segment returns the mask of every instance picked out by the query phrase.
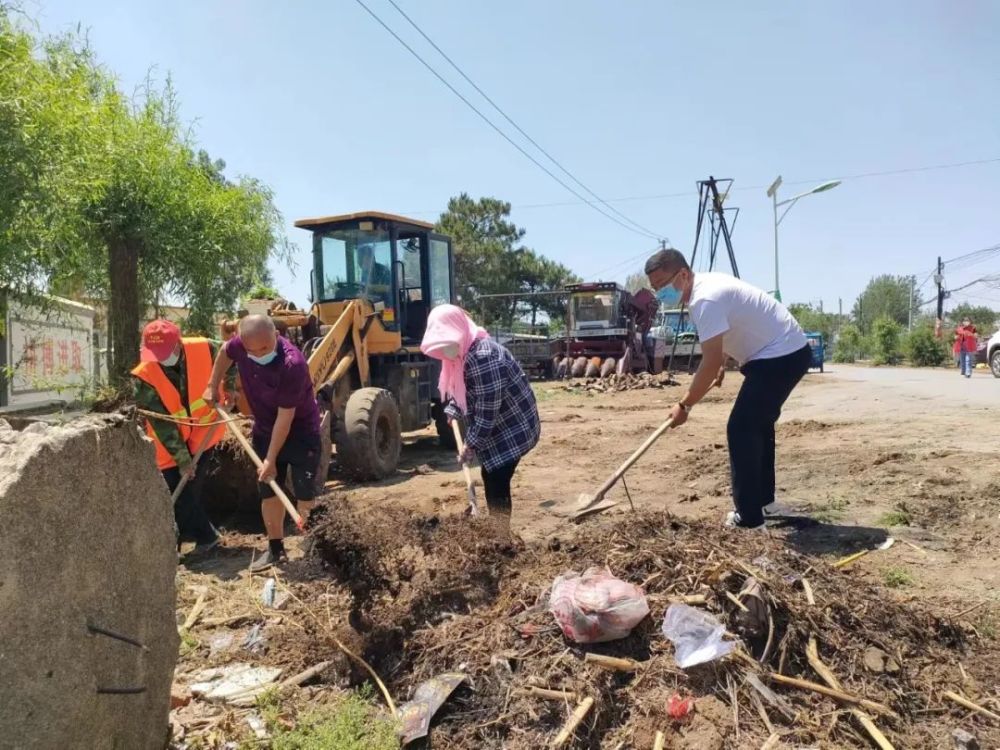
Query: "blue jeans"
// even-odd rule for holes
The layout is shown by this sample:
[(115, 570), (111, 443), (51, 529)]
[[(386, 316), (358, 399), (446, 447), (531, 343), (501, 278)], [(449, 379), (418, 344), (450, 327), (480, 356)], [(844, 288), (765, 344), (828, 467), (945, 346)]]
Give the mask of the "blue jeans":
[(959, 355), (961, 373), (966, 377), (971, 377), (973, 369), (973, 354), (969, 352), (961, 352)]

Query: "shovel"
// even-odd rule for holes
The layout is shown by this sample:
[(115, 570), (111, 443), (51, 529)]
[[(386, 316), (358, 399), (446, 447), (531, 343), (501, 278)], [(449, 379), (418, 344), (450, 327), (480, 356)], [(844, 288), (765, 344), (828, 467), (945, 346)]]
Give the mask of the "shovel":
[[(471, 516), (475, 517), (479, 516), (473, 480), (469, 466), (466, 462), (461, 461), (467, 487), (467, 493)], [(464, 450), (464, 445), (459, 425), (457, 420), (452, 420), (452, 426), (456, 441), (456, 445), (460, 456)]]
[[(192, 466), (196, 469), (209, 441), (214, 435), (221, 423), (218, 419), (209, 424), (213, 425), (212, 429), (206, 430), (204, 435), (195, 454), (192, 458)], [(174, 505), (190, 479), (189, 476), (185, 473), (181, 478), (171, 497), (171, 501)]]
[[(218, 413), (226, 422), (230, 432), (239, 443), (259, 470), (264, 464), (254, 450), (251, 444), (236, 425), (234, 421), (229, 419), (227, 414), (222, 408), (217, 406), (216, 409)], [(282, 503), (294, 521), (299, 531), (304, 529), (304, 521), (278, 483), (273, 479), (267, 483)]]
[(604, 496), (625, 473), (653, 444), (658, 438), (672, 426), (674, 420), (668, 419), (647, 438), (644, 442), (604, 483), (595, 494), (591, 495), (584, 493), (579, 496), (576, 511), (570, 517), (575, 521), (615, 506), (617, 502), (604, 500)]

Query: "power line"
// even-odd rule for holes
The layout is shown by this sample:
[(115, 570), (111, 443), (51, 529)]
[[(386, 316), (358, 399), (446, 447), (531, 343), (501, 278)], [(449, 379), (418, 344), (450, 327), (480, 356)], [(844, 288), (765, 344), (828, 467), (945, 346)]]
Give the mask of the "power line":
[[(875, 172), (871, 172), (835, 177), (818, 178), (784, 182), (788, 186), (795, 186), (815, 184), (833, 180), (849, 180), (898, 175), (995, 163), (1000, 162), (1000, 157), (986, 159)], [(617, 203), (691, 197), (698, 194), (696, 190), (659, 194), (638, 195), (606, 199), (605, 203)], [(581, 204), (577, 201), (557, 201), (554, 202), (512, 205), (516, 209), (538, 209), (576, 206)], [(733, 186), (730, 191), (766, 190), (769, 184), (746, 186)], [(406, 213), (417, 215), (439, 213), (439, 209), (431, 210), (410, 211)]]
[(613, 270), (621, 268), (645, 256), (647, 256), (655, 252), (658, 248), (651, 250), (646, 250), (629, 257), (622, 261), (617, 262), (613, 265), (599, 271), (591, 275), (596, 278)]
[(953, 270), (957, 270), (966, 268), (989, 259), (1000, 252), (1000, 244), (992, 246), (944, 261), (945, 266), (951, 266)]
[(632, 227), (616, 217), (604, 211), (595, 203), (587, 199), (542, 164), (509, 136), (476, 107), (408, 44), (373, 11), (361, 0), (355, 0), (373, 19), (389, 33), (430, 72), (488, 125), (523, 155), (565, 189), (583, 202), (591, 206), (594, 210), (620, 226), (634, 233), (653, 239), (660, 239), (656, 234)]
[(624, 220), (650, 235), (657, 236), (657, 233), (650, 230), (632, 219), (611, 205), (580, 180), (564, 166), (535, 140), (516, 122), (478, 85), (422, 30), (400, 7), (394, 0), (387, 0), (399, 13), (452, 67), (471, 86), (512, 126), (531, 144), (577, 185), (600, 203)]

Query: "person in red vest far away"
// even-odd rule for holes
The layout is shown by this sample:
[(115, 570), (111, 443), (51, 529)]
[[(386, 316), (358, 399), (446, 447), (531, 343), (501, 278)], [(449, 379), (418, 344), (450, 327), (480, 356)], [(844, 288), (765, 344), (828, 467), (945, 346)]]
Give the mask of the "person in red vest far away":
[(965, 317), (955, 331), (955, 350), (958, 355), (961, 374), (968, 378), (972, 377), (973, 365), (978, 346), (978, 331), (969, 318)]
[[(184, 476), (188, 479), (174, 506), (179, 541), (192, 540), (196, 543), (194, 554), (206, 554), (219, 544), (219, 536), (204, 510), (201, 495), (215, 445), (225, 436), (225, 426), (221, 424), (209, 425), (216, 419), (213, 407), (201, 397), (210, 381), (214, 359), (222, 343), (203, 338), (182, 337), (178, 326), (166, 320), (153, 320), (142, 331), (141, 361), (132, 371), (136, 401), (143, 410), (163, 415), (163, 419), (146, 417), (146, 432), (154, 444), (157, 464), (172, 494)], [(195, 463), (194, 456), (203, 449), (200, 461)]]

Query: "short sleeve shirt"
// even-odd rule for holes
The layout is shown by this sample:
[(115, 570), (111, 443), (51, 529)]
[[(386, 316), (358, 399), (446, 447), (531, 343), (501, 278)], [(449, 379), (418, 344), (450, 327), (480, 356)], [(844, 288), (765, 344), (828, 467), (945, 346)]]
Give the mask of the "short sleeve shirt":
[(299, 437), (309, 437), (320, 434), (320, 417), (307, 362), (301, 351), (281, 335), (277, 340), (277, 357), (265, 366), (251, 360), (239, 336), (235, 336), (225, 344), (226, 354), (236, 363), (243, 389), (254, 415), (253, 433), (258, 438), (269, 439), (274, 427), (278, 408), (295, 408), (295, 413), (289, 435)]
[(786, 307), (767, 293), (739, 279), (722, 273), (695, 273), (693, 289), (689, 305), (691, 317), (701, 342), (722, 335), (724, 352), (743, 365), (753, 360), (772, 359), (794, 353), (807, 345), (807, 339), (802, 329)]

